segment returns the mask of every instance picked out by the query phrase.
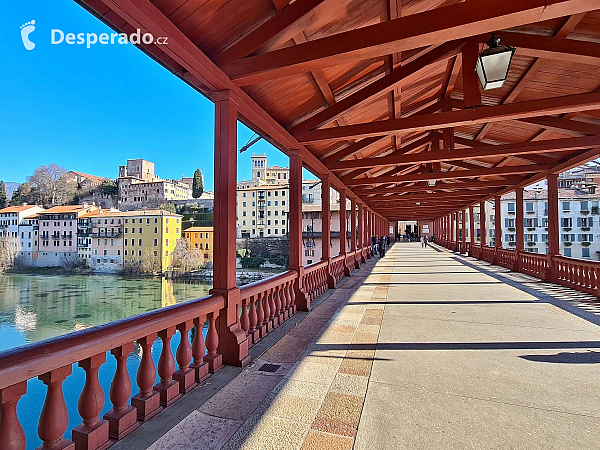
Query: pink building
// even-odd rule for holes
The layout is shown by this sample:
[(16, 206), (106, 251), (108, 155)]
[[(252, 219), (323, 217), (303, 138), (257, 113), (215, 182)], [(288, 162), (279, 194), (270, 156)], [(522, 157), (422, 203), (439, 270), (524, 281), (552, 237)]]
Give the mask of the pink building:
[(79, 205), (56, 206), (42, 212), (38, 213), (39, 229), (39, 249), (38, 266), (58, 266), (62, 264), (63, 258), (77, 258), (77, 234), (78, 218), (83, 215), (98, 210), (98, 207), (92, 205), (85, 204)]

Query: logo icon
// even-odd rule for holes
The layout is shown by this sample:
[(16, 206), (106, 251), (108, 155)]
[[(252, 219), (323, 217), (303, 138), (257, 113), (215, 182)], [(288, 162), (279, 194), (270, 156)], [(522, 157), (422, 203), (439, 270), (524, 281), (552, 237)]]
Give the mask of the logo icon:
[(26, 50), (33, 50), (36, 44), (30, 41), (29, 36), (35, 29), (35, 20), (31, 20), (31, 21), (26, 23), (21, 26), (21, 34), (22, 40)]

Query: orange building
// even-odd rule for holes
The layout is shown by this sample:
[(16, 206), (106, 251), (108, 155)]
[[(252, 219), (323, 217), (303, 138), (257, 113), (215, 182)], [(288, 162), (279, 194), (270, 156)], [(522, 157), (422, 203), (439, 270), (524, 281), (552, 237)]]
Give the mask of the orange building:
[(190, 249), (199, 249), (205, 263), (213, 261), (213, 227), (190, 227), (184, 231), (184, 238), (188, 241)]

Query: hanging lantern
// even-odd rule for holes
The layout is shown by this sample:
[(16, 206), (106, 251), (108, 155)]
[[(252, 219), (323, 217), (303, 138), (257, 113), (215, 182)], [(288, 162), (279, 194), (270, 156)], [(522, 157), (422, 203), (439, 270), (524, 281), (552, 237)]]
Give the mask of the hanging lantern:
[(500, 45), (500, 39), (497, 35), (493, 34), (489, 41), (487, 42), (488, 48), (480, 53), (475, 69), (481, 84), (484, 90), (496, 89), (502, 87), (504, 82), (507, 78), (512, 58), (517, 48)]

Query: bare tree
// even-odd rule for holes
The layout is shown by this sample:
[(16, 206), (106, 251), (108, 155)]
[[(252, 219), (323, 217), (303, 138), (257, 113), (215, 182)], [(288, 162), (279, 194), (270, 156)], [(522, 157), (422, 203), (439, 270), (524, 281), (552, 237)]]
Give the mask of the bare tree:
[(66, 169), (56, 164), (51, 164), (47, 166), (42, 165), (37, 168), (32, 176), (28, 177), (28, 182), (32, 187), (33, 192), (37, 194), (37, 203), (48, 205), (54, 205), (70, 203), (73, 199), (77, 191), (77, 185), (73, 183), (69, 183), (64, 175), (67, 173)]
[(203, 261), (199, 249), (191, 249), (188, 242), (184, 237), (177, 240), (176, 246), (173, 252), (173, 266), (179, 269), (184, 273), (194, 270), (197, 270), (203, 267)]
[(21, 242), (18, 238), (7, 236), (9, 235), (2, 235), (0, 238), (0, 272), (2, 272), (14, 268), (18, 260), (19, 255), (22, 248)]

